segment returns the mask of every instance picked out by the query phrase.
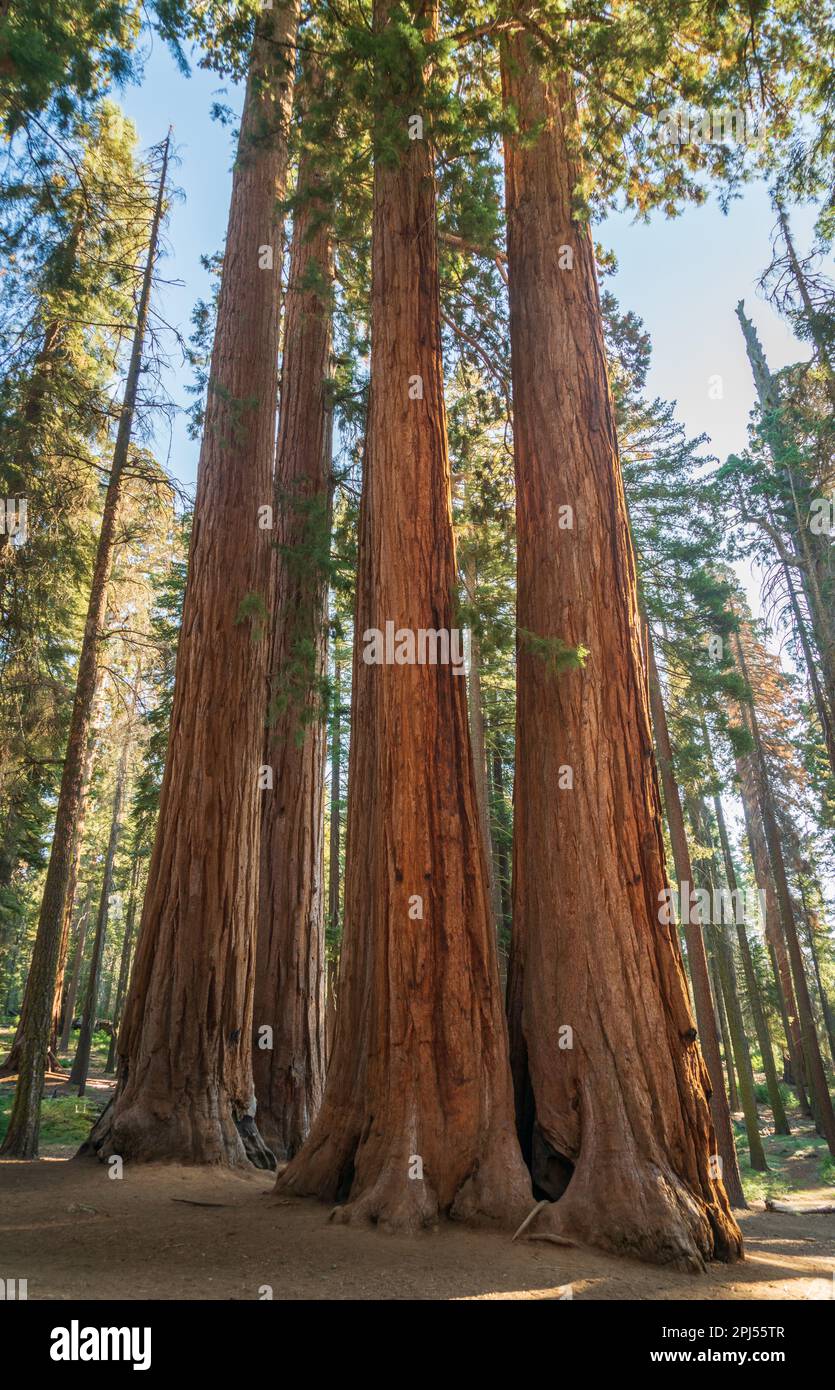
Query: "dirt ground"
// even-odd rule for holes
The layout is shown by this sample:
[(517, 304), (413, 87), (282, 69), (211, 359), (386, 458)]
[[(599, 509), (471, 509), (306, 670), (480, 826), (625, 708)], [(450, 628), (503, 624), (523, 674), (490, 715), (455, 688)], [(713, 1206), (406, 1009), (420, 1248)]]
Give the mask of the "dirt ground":
[[(0, 1160), (0, 1278), (27, 1279), (29, 1300), (258, 1299), (272, 1295), (275, 1300), (548, 1299), (563, 1297), (604, 1300), (802, 1300), (835, 1298), (835, 1214), (796, 1216), (767, 1212), (761, 1200), (739, 1215), (748, 1255), (743, 1265), (715, 1266), (699, 1277), (662, 1269), (584, 1249), (571, 1249), (448, 1224), (413, 1239), (328, 1221), (331, 1207), (312, 1201), (272, 1198), (273, 1175), (155, 1165), (125, 1166), (122, 1179), (109, 1178), (107, 1166), (91, 1159), (75, 1160), (77, 1141), (43, 1143), (39, 1162)], [(804, 1145), (784, 1157), (790, 1190), (779, 1195), (799, 1206), (835, 1201), (835, 1190), (819, 1186), (820, 1157)], [(112, 1091), (112, 1081), (95, 1073), (87, 1084), (90, 1101), (103, 1106)], [(65, 1073), (48, 1074), (46, 1096), (68, 1095)], [(768, 1146), (773, 1164), (786, 1142), (773, 1139)], [(0, 1092), (13, 1089), (13, 1078), (3, 1078)]]
[[(411, 1239), (330, 1223), (328, 1207), (307, 1200), (271, 1198), (272, 1179), (267, 1173), (235, 1174), (162, 1166), (125, 1167), (122, 1180), (109, 1179), (107, 1168), (94, 1160), (45, 1159), (38, 1162), (0, 1162), (0, 1275), (27, 1279), (29, 1299), (259, 1299), (269, 1284), (274, 1299), (550, 1299), (566, 1294), (585, 1299), (663, 1299), (750, 1300), (831, 1298), (835, 1289), (835, 1215), (787, 1216), (755, 1209), (741, 1215), (747, 1250), (746, 1263), (691, 1277), (594, 1252), (512, 1240), (506, 1235), (449, 1227)], [(824, 1190), (803, 1192), (803, 1203), (833, 1197)]]

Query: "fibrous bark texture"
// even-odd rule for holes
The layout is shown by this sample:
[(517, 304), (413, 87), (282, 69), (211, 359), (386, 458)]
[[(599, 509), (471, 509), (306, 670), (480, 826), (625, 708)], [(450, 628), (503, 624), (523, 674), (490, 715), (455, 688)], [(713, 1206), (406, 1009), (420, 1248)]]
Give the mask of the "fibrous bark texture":
[[(706, 1259), (739, 1257), (743, 1245), (721, 1182), (712, 1177), (710, 1159), (715, 1150), (705, 1066), (698, 1048), (674, 926), (658, 919), (667, 885), (631, 549), (607, 376), (593, 248), (588, 225), (577, 218), (572, 200), (582, 172), (570, 149), (574, 104), (569, 75), (545, 84), (523, 33), (503, 42), (503, 88), (519, 128), (506, 139), (506, 198), (517, 491), (518, 579), (517, 765), (515, 795), (513, 997), (522, 1002), (515, 1035), (523, 1040), (535, 1114), (530, 1144), (536, 1181), (558, 1200), (537, 1218), (537, 1226), (626, 1254), (698, 1269)], [(583, 669), (563, 669), (564, 645), (589, 651)], [(573, 769), (573, 787), (560, 786), (562, 768)]]
[[(274, 615), (271, 633), (269, 702), (265, 763), (273, 775), (263, 794), (258, 940), (255, 988), (253, 1065), (259, 1132), (279, 1160), (290, 1159), (300, 1147), (322, 1100), (325, 1064), (324, 775), (326, 740), (323, 693), (327, 654), (327, 567), (330, 525), (330, 416), (329, 387), (333, 258), (329, 213), (311, 153), (305, 150), (300, 162), (285, 318), (281, 400), (275, 475), (276, 556), (273, 583)], [(309, 85), (311, 100), (319, 84), (314, 72)]]
[(117, 1090), (112, 1104), (92, 1133), (87, 1149), (134, 1159), (234, 1165), (271, 1162), (255, 1130), (251, 1056), (252, 1002), (258, 879), (260, 796), (257, 779), (263, 752), (267, 649), (262, 630), (269, 580), (269, 537), (258, 525), (258, 509), (270, 500), (276, 410), (281, 228), (278, 204), (286, 187), (287, 134), (292, 98), (298, 4), (276, 4), (258, 18), (236, 160), (205, 418), (166, 767), (133, 975), (119, 1039)]
[[(514, 1132), (511, 1090), (486, 868), (468, 733), (465, 674), (450, 664), (366, 664), (364, 634), (393, 620), (397, 629), (453, 629), (456, 580), (441, 354), (435, 194), (429, 139), (405, 140), (409, 115), (419, 110), (424, 77), (419, 57), (408, 81), (379, 67), (379, 118), (402, 144), (395, 159), (376, 152), (373, 207), (371, 397), (360, 530), (348, 816), (345, 915), (335, 1039), (322, 1108), (306, 1144), (276, 1184), (279, 1190), (340, 1201), (342, 1219), (367, 1218), (393, 1230), (431, 1225), (440, 1216), (518, 1224), (531, 1204), (530, 1187)], [(390, 0), (375, 0), (374, 19), (378, 35), (391, 21)], [(414, 19), (431, 23), (431, 7), (417, 5)]]

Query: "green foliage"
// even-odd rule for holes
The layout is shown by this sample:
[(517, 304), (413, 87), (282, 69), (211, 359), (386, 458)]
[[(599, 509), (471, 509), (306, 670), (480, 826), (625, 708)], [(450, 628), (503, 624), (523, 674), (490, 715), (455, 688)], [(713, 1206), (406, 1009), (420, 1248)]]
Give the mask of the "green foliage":
[(251, 637), (254, 642), (260, 642), (265, 637), (269, 615), (266, 603), (262, 595), (254, 593), (249, 593), (240, 601), (235, 620), (236, 626), (249, 621)]
[(8, 166), (13, 175), (0, 190), (0, 239), (16, 273), (0, 278), (0, 351), (5, 369), (0, 385), (0, 497), (26, 496), (29, 538), (19, 547), (0, 537), (0, 726), (4, 731), (0, 813), (0, 949), (26, 932), (32, 889), (40, 870), (60, 772), (75, 681), (75, 662), (87, 602), (94, 549), (115, 424), (112, 383), (121, 366), (123, 344), (133, 316), (133, 302), (151, 208), (146, 167), (137, 161), (133, 128), (111, 102), (103, 102), (85, 116), (72, 115), (58, 141), (48, 133), (12, 142)]
[(27, 4), (4, 7), (0, 21), (0, 120), (10, 134), (54, 102), (58, 122), (67, 122), (78, 110), (78, 104), (98, 99), (111, 81), (123, 81), (133, 73), (131, 52), (140, 29), (141, 5), (120, 0), (27, 0)]
[(523, 645), (536, 657), (542, 661), (550, 674), (558, 676), (568, 671), (582, 668), (589, 653), (588, 649), (582, 645), (573, 647), (561, 638), (541, 636), (520, 627), (517, 631)]

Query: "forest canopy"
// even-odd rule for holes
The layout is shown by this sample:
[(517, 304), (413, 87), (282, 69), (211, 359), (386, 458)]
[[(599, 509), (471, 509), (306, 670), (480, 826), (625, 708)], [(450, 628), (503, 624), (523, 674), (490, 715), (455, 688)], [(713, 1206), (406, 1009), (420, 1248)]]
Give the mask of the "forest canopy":
[[(48, 1157), (65, 1101), (69, 1150), (92, 1162), (267, 1173), (281, 1202), (317, 1197), (342, 1221), (414, 1234), (451, 1219), (690, 1272), (743, 1260), (750, 1211), (783, 1199), (831, 1205), (835, 1154), (835, 287), (835, 15), (826, 0), (531, 0), (486, 4), (433, 0), (156, 0), (156, 4), (0, 0), (0, 1033), (0, 1159)], [(714, 328), (745, 360), (747, 431), (728, 452), (654, 389), (653, 344), (639, 285), (627, 303), (609, 233), (620, 217), (651, 247), (659, 225), (715, 203), (727, 214), (765, 198), (772, 220), (755, 283), (740, 283)], [(224, 245), (205, 245), (175, 118), (196, 72), (212, 76), (213, 116), (234, 147)], [(187, 325), (171, 316), (180, 227), (199, 239), (204, 277)], [(148, 142), (126, 110), (151, 81), (159, 129)], [(788, 354), (770, 361), (761, 323), (778, 326)], [(187, 441), (200, 453), (192, 486)], [(702, 394), (722, 399), (720, 373)]]

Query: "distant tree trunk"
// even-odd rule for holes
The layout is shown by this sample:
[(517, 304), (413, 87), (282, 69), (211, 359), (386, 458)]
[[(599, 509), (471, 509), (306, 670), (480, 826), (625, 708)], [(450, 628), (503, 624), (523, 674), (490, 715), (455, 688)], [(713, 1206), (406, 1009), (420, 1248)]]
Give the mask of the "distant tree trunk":
[(331, 775), (329, 821), (329, 858), (328, 913), (329, 929), (335, 937), (339, 931), (340, 921), (340, 859), (341, 747), (342, 732), (341, 727), (341, 669), (339, 661), (335, 659), (333, 675), (333, 711), (331, 729)]
[(28, 984), (31, 995), (31, 1012), (22, 1035), (18, 1081), (10, 1122), (0, 1155), (27, 1159), (37, 1156), (41, 1098), (52, 1030), (57, 974), (65, 925), (66, 904), (76, 852), (73, 830), (79, 817), (90, 726), (95, 694), (98, 642), (106, 610), (107, 590), (115, 549), (117, 520), (134, 419), (159, 233), (163, 213), (170, 137), (166, 141), (129, 365), (99, 536), (86, 621), (78, 663), (76, 689), (46, 877)]
[(714, 941), (708, 951), (708, 956), (712, 991), (715, 1003), (715, 1013), (722, 1046), (722, 1053), (727, 1084), (727, 1094), (730, 1112), (737, 1112), (740, 1108), (735, 1069), (735, 1055), (731, 1044), (726, 1003), (726, 993), (723, 989), (718, 964), (718, 952)]
[(71, 974), (63, 1006), (63, 1022), (61, 1035), (58, 1046), (60, 1052), (65, 1052), (69, 1049), (75, 1006), (77, 997), (92, 900), (92, 887), (88, 891), (77, 925), (78, 933)]
[(784, 203), (778, 198), (776, 204), (781, 229), (793, 278), (802, 302), (806, 324), (814, 344), (818, 360), (825, 370), (827, 391), (834, 411), (835, 409), (835, 374), (829, 344), (820, 327), (825, 315), (815, 311), (805, 274), (796, 252)]
[(61, 1020), (61, 1010), (65, 972), (68, 954), (71, 925), (83, 848), (84, 830), (89, 802), (89, 794), (95, 753), (96, 741), (94, 733), (89, 739), (82, 779), (81, 793), (77, 819), (73, 828), (73, 852), (68, 881), (61, 940), (56, 975), (55, 995), (53, 1005), (50, 1050), (57, 1056), (57, 1043)]
[(258, 14), (233, 181), (202, 444), (167, 757), (132, 980), (119, 1039), (117, 1089), (112, 1104), (95, 1127), (84, 1151), (142, 1161), (158, 1160), (229, 1165), (273, 1163), (255, 1127), (251, 1040), (260, 836), (259, 768), (262, 760), (268, 645), (264, 638), (270, 555), (267, 532), (258, 526), (258, 508), (269, 503), (275, 434), (281, 231), (280, 206), (285, 194), (299, 4), (294, 0)]
[(762, 824), (755, 776), (751, 756), (736, 759), (736, 766), (751, 858), (758, 889), (764, 902), (764, 927), (773, 967), (786, 1043), (799, 1105), (804, 1114), (810, 1115), (811, 1111), (804, 1083), (805, 1076), (798, 1015), (776, 890)]
[[(737, 1103), (730, 1106), (742, 1108), (748, 1141), (750, 1165), (756, 1171), (768, 1171), (760, 1132), (753, 1069), (738, 990), (733, 948), (729, 934), (731, 925), (722, 920), (712, 929), (711, 938), (719, 985), (718, 998), (724, 1004), (725, 1026), (730, 1044), (725, 1053), (730, 1076), (732, 1057), (736, 1075)], [(704, 799), (693, 798), (692, 811), (700, 842), (715, 850), (709, 815)], [(707, 861), (707, 879), (712, 903), (718, 899), (712, 861)], [(736, 904), (732, 902), (731, 910), (736, 915)]]
[(78, 1045), (68, 1084), (77, 1087), (79, 1096), (85, 1094), (90, 1062), (92, 1041), (97, 1015), (100, 979), (109, 914), (115, 859), (122, 827), (122, 810), (124, 802), (131, 743), (130, 736), (126, 735), (120, 756), (112, 807), (110, 832), (104, 863), (102, 884), (95, 935), (88, 977)]
[[(746, 987), (746, 991), (757, 1037), (773, 1119), (774, 1133), (778, 1135), (788, 1135), (790, 1131), (779, 1087), (771, 1040), (755, 971), (745, 923), (737, 921), (736, 928)], [(734, 903), (736, 903), (739, 889), (721, 798), (717, 792), (713, 801), (722, 850), (726, 881)], [(712, 755), (706, 727), (703, 723), (707, 747), (712, 766)]]
[[(797, 469), (795, 444), (786, 434), (780, 411), (780, 398), (761, 344), (752, 323), (745, 317), (742, 300), (736, 310), (745, 341), (772, 458), (780, 483), (791, 494), (794, 525), (788, 528), (796, 555), (792, 558), (799, 574), (811, 621), (812, 635), (819, 654), (827, 716), (821, 721), (831, 759), (835, 723), (835, 611), (831, 583), (831, 544), (829, 536), (813, 534), (808, 524), (808, 478)], [(790, 557), (777, 527), (768, 532), (784, 567), (788, 570)], [(814, 663), (809, 662), (810, 677), (816, 697), (819, 688)], [(835, 381), (829, 369), (827, 382), (830, 393), (835, 392)], [(793, 253), (786, 223), (783, 232)], [(790, 599), (793, 595), (793, 583), (789, 580)], [(804, 628), (801, 623), (801, 640), (803, 645)], [(793, 604), (797, 614), (796, 597)]]
[(340, 905), (341, 746), (342, 737), (341, 714), (342, 687), (340, 662), (335, 657), (333, 675), (333, 711), (331, 725), (331, 773), (329, 823), (328, 920), (328, 934), (330, 942), (326, 963), (326, 1063), (330, 1059), (334, 1039), (337, 1003), (336, 996), (336, 981), (338, 974), (338, 944), (341, 932)]
[[(273, 789), (263, 791), (259, 908), (254, 1003), (253, 1070), (259, 1132), (278, 1160), (287, 1160), (300, 1149), (321, 1103), (325, 1066), (324, 775), (327, 727), (322, 703), (327, 663), (327, 611), (331, 500), (331, 410), (329, 397), (333, 264), (331, 208), (323, 194), (314, 154), (304, 148), (300, 163), (286, 303), (281, 395), (275, 475), (277, 535), (265, 764), (272, 768)], [(315, 68), (305, 84), (314, 100), (321, 82)]]
[[(480, 665), (481, 661), (480, 645), (476, 631), (470, 631), (469, 725), (476, 781), (476, 793), (485, 848), (485, 857), (488, 868), (490, 897), (495, 931), (500, 920), (501, 906), (495, 872), (490, 831), (490, 807), (484, 715)], [(474, 563), (470, 562), (465, 568), (465, 582), (469, 602), (475, 606), (477, 599), (477, 573)]]
[(114, 1069), (117, 1050), (117, 1038), (129, 976), (132, 944), (137, 902), (138, 881), (142, 862), (139, 853), (135, 854), (131, 870), (129, 897), (120, 960), (115, 1008), (112, 1021), (113, 1025), (105, 1068), (105, 1073), (111, 1073)]
[[(790, 961), (799, 1015), (804, 1064), (811, 1089), (815, 1116), (831, 1153), (835, 1158), (835, 1118), (822, 1061), (801, 950), (788, 883), (755, 705), (752, 699), (746, 707), (748, 725), (754, 742), (753, 761), (762, 818)], [(741, 642), (737, 633), (735, 643), (738, 668), (749, 687), (747, 665)]]
[[(710, 1175), (714, 1140), (708, 1103), (709, 1080), (696, 1041), (675, 927), (658, 921), (667, 880), (636, 599), (636, 582), (618, 454), (591, 234), (587, 222), (575, 219), (574, 194), (583, 173), (569, 147), (576, 106), (568, 73), (545, 85), (525, 34), (502, 39), (502, 86), (515, 129), (504, 138), (517, 509), (517, 725), (513, 889), (513, 970), (521, 972), (521, 1018), (510, 1032), (524, 1038), (536, 1117), (532, 1138), (535, 1183), (559, 1201), (537, 1221), (569, 1237), (655, 1261), (701, 1269), (704, 1259), (739, 1257), (743, 1245), (722, 1184)], [(562, 653), (591, 647), (582, 670), (563, 669)]]
[[(83, 769), (77, 817), (71, 829), (72, 853), (69, 871), (59, 952), (46, 1068), (50, 1071), (60, 1068), (58, 1036), (61, 1022), (64, 979), (79, 867), (83, 846), (83, 836), (95, 747), (95, 733), (90, 734)], [(20, 1016), (10, 1052), (0, 1069), (0, 1073), (17, 1074), (20, 1063), (22, 1038), (28, 1027), (32, 996), (27, 979)]]
[[(511, 873), (509, 860), (504, 839), (500, 832), (504, 827), (499, 825), (495, 841), (495, 873), (500, 887), (501, 907), (501, 920), (505, 930), (509, 934), (511, 930), (512, 916), (511, 881)], [(494, 795), (498, 804), (504, 806), (504, 777), (501, 750), (495, 745), (492, 754), (492, 779)]]
[(800, 885), (804, 920), (810, 955), (812, 962), (830, 1054), (835, 1063), (835, 1030), (830, 1002), (823, 982), (815, 933), (818, 918), (808, 903), (806, 890), (801, 880)]
[(689, 905), (684, 930), (699, 1035), (711, 1083), (710, 1106), (721, 1160), (724, 1185), (734, 1206), (745, 1207), (728, 1101), (723, 1076), (714, 1008), (709, 977), (703, 924), (697, 898), (681, 799), (675, 776), (673, 753), (651, 631), (646, 623), (644, 628), (648, 670), (649, 697), (665, 806), (678, 887), (679, 909), (684, 912), (686, 898)]
[(769, 1170), (759, 1129), (759, 1120), (750, 1050), (745, 1030), (737, 987), (737, 980), (731, 941), (725, 936), (726, 926), (720, 925), (716, 930), (716, 958), (721, 987), (724, 997), (732, 1050), (738, 1078), (739, 1095), (747, 1132), (750, 1164), (755, 1171), (764, 1172)]
[(800, 642), (808, 675), (814, 703), (823, 734), (832, 775), (835, 776), (835, 724), (833, 720), (833, 712), (827, 704), (812, 650), (806, 623), (801, 607), (787, 555), (784, 546), (779, 546), (778, 550), (795, 626)]
[[(453, 629), (456, 581), (441, 349), (435, 189), (431, 138), (408, 140), (409, 117), (425, 109), (425, 72), (418, 46), (399, 46), (403, 64), (394, 72), (378, 58), (372, 126), (378, 138), (374, 170), (371, 314), (371, 389), (359, 537), (344, 926), (335, 1039), (322, 1108), (305, 1145), (278, 1181), (277, 1190), (342, 1201), (342, 1220), (370, 1219), (391, 1230), (433, 1225), (440, 1216), (518, 1222), (531, 1206), (530, 1183), (517, 1147), (485, 863), (467, 722), (464, 669), (448, 663), (368, 664), (369, 645), (391, 620), (400, 632)], [(392, 26), (402, 10), (391, 0), (374, 0), (374, 30), (394, 42)], [(438, 16), (434, 4), (417, 3), (408, 12), (430, 37)]]

